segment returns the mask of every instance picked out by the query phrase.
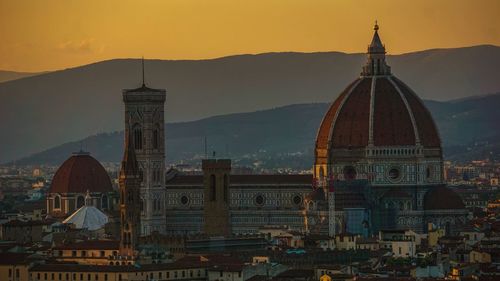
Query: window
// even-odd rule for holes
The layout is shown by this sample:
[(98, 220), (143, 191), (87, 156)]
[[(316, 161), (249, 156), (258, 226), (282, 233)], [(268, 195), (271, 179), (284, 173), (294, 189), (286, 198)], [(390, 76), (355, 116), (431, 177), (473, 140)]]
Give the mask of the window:
[(106, 274), (104, 274), (104, 280), (107, 281), (108, 279), (108, 275)]
[(101, 201), (101, 208), (103, 209), (107, 209), (108, 207), (108, 197), (105, 195), (103, 195)]
[(140, 126), (140, 125), (137, 124), (134, 128), (133, 132), (134, 140), (134, 148), (137, 150), (141, 150), (142, 148), (142, 130)]
[(61, 207), (61, 199), (59, 195), (56, 195), (54, 199), (54, 209), (60, 209)]
[(78, 196), (77, 199), (77, 209), (83, 206), (84, 206), (85, 202), (85, 198), (82, 196)]
[(155, 128), (153, 132), (153, 149), (158, 149), (160, 145), (160, 135), (159, 128)]
[(229, 193), (229, 186), (228, 177), (226, 173), (224, 176), (223, 182), (224, 186), (224, 200), (227, 204), (228, 201)]
[(101, 257), (105, 257), (105, 251), (100, 251), (100, 255)]
[(356, 169), (352, 166), (347, 166), (343, 168), (344, 179), (347, 180), (352, 180), (356, 179)]
[(215, 175), (212, 174), (210, 177), (210, 200), (212, 201), (216, 201), (216, 179)]

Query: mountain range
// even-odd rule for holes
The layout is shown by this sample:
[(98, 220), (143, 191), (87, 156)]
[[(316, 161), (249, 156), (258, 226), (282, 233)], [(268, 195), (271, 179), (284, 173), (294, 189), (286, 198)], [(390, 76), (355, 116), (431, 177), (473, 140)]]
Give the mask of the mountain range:
[[(263, 166), (268, 168), (273, 167), (309, 168), (313, 160), (313, 152), (316, 132), (324, 114), (329, 107), (328, 103), (291, 105), (257, 112), (232, 114), (212, 117), (196, 121), (172, 123), (166, 124), (167, 162), (171, 164), (183, 161), (196, 165), (205, 153), (205, 139), (207, 143), (207, 153), (214, 151), (221, 157), (229, 157), (241, 164), (252, 165), (256, 162), (264, 162)], [(462, 161), (489, 158), (500, 159), (500, 124), (494, 120), (500, 120), (500, 112), (497, 108), (500, 104), (500, 93), (492, 95), (446, 102), (424, 101), (434, 116), (439, 129), (444, 148), (446, 159)], [(101, 162), (119, 162), (123, 151), (123, 131), (96, 135), (74, 142), (70, 142), (20, 160), (17, 164), (59, 164), (82, 146)]]
[[(240, 55), (207, 60), (145, 60), (146, 84), (152, 88), (167, 88), (166, 116), (168, 138), (174, 136), (183, 125), (198, 124), (227, 117), (222, 116), (204, 119), (216, 115), (258, 111), (262, 114), (273, 111), (260, 111), (293, 104), (307, 104), (305, 113), (309, 120), (297, 120), (298, 124), (310, 126), (310, 133), (296, 132), (298, 125), (293, 126), (280, 138), (284, 141), (279, 146), (294, 146), (292, 137), (304, 138), (304, 146), (311, 147), (311, 142), (327, 103), (333, 101), (344, 87), (358, 76), (365, 59), (365, 54), (348, 54), (336, 52), (321, 53), (270, 53), (255, 55)], [(15, 160), (56, 146), (62, 143), (74, 142), (91, 135), (103, 136), (112, 134), (98, 134), (122, 130), (123, 126), (123, 107), (121, 92), (123, 88), (135, 88), (141, 84), (141, 62), (136, 59), (115, 59), (78, 67), (7, 81), (0, 83), (0, 163)], [(460, 98), (475, 97), (500, 91), (500, 47), (488, 45), (463, 48), (426, 50), (419, 52), (389, 56), (387, 60), (395, 74), (415, 90), (422, 98), (436, 100), (428, 103), (431, 108), (435, 105), (443, 106), (443, 110), (454, 110), (457, 104), (442, 102)], [(445, 111), (433, 110), (438, 120), (440, 114), (451, 120), (442, 129), (445, 136), (450, 129), (450, 145), (467, 133), (452, 128), (461, 126), (453, 118), (466, 118), (461, 115), (450, 117)], [(258, 129), (270, 126), (271, 134), (276, 128), (270, 125), (287, 120), (264, 119), (254, 127), (237, 129), (263, 134), (268, 131)], [(262, 149), (269, 150), (274, 146), (271, 136), (262, 135)], [(200, 135), (215, 135), (215, 132), (207, 131), (192, 137), (191, 141), (200, 147)], [(244, 120), (230, 119), (231, 125), (241, 128), (247, 115), (236, 115)], [(228, 143), (228, 151), (237, 151), (240, 145)], [(243, 138), (236, 130), (234, 138)], [(483, 118), (482, 112), (477, 112), (477, 118)], [(209, 130), (222, 130), (218, 125)], [(218, 143), (218, 138), (212, 138), (211, 143)], [(477, 130), (479, 126), (471, 125), (471, 130)], [(250, 143), (255, 136), (247, 135)], [(280, 108), (290, 110), (298, 106)], [(200, 119), (197, 123), (185, 122)], [(268, 138), (270, 147), (265, 146)], [(465, 111), (460, 114), (471, 114)]]

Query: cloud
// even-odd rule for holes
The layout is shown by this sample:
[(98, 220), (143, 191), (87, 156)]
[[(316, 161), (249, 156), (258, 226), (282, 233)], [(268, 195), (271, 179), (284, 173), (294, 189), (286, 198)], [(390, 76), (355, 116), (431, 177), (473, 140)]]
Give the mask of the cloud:
[[(94, 45), (95, 40), (92, 38), (88, 38), (90, 39), (85, 39), (78, 41), (76, 41), (72, 40), (61, 43), (57, 45), (57, 49), (63, 51), (75, 53), (91, 53), (96, 52)], [(98, 50), (100, 53), (102, 49), (102, 45)]]

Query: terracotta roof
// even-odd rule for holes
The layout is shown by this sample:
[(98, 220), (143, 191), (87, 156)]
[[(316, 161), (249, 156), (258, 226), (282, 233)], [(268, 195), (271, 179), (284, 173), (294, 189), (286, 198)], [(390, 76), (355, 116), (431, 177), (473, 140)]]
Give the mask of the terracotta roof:
[(396, 77), (393, 77), (393, 81), (397, 84), (409, 104), (416, 122), (417, 128), (419, 133), (419, 137), (422, 145), (426, 147), (441, 147), (441, 142), (437, 128), (435, 123), (429, 110), (425, 106), (420, 98), (414, 94), (408, 86)]
[(376, 80), (374, 107), (373, 134), (375, 146), (390, 146), (411, 145), (415, 145), (416, 142), (413, 127), (409, 113), (397, 90), (387, 78), (380, 78)]
[[(440, 147), (440, 140), (437, 128), (431, 115), (418, 96), (413, 93), (410, 88), (394, 76), (377, 76), (358, 79), (349, 85), (335, 101), (325, 115), (318, 132), (316, 142), (316, 157), (319, 157), (319, 151), (328, 147), (335, 148), (354, 148), (367, 146), (369, 141), (370, 111), (373, 110), (373, 141), (375, 146), (393, 146), (416, 145), (414, 126), (411, 118), (414, 118), (420, 142), (424, 147)], [(376, 79), (373, 93), (371, 93), (372, 79)], [(373, 97), (373, 109), (369, 106)]]
[(54, 247), (55, 250), (91, 250), (95, 249), (100, 250), (114, 250), (119, 248), (119, 241), (109, 240), (89, 240), (87, 241), (83, 241), (69, 244), (61, 245)]
[(73, 155), (62, 164), (54, 175), (50, 188), (50, 193), (84, 193), (88, 190), (91, 192), (108, 192), (112, 191), (111, 181), (107, 173), (101, 164), (94, 158), (88, 154), (81, 153)]
[(15, 219), (2, 224), (3, 226), (14, 227), (23, 227), (34, 226), (49, 225), (55, 222), (55, 220), (33, 220), (23, 221)]
[(451, 189), (445, 186), (440, 186), (436, 187), (433, 187), (425, 194), (424, 199), (424, 210), (438, 210), (459, 209), (465, 209), (465, 206), (460, 196)]
[(28, 257), (33, 254), (19, 253), (11, 253), (8, 252), (4, 253), (0, 253), (0, 265), (7, 265), (24, 264), (29, 264)]
[[(257, 185), (274, 184), (272, 185), (281, 184), (285, 185), (288, 184), (295, 184), (312, 185), (312, 175), (299, 175), (293, 174), (289, 175), (285, 174), (255, 174), (253, 175), (231, 175), (229, 180), (231, 185), (246, 184), (253, 184)], [(203, 185), (203, 175), (177, 175), (166, 182), (166, 185)]]
[(125, 89), (124, 92), (165, 92), (165, 90), (163, 89), (156, 89), (147, 87), (144, 83), (141, 87), (133, 89)]

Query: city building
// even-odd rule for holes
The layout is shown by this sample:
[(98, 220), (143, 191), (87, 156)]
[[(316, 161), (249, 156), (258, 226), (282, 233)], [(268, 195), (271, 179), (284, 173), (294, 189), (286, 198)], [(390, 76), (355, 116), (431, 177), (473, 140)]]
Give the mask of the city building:
[(112, 187), (111, 180), (103, 166), (87, 152), (80, 151), (75, 153), (62, 164), (54, 175), (46, 200), (47, 213), (50, 217), (59, 218), (64, 218), (70, 215), (80, 208), (85, 205), (85, 198), (89, 193), (91, 204), (102, 210), (108, 210), (112, 209), (115, 197)]

